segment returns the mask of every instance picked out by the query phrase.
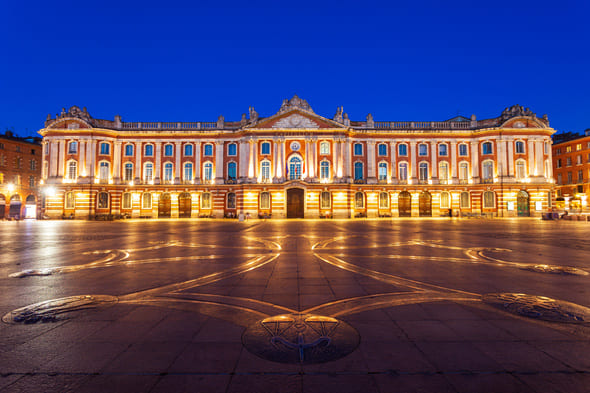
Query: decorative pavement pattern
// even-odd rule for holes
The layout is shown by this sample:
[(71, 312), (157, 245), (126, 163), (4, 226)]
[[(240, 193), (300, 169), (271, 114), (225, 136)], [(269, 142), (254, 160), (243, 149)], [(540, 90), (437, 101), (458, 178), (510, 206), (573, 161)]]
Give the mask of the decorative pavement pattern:
[[(38, 365), (24, 371), (7, 364), (16, 345), (5, 345), (0, 390), (30, 391), (32, 380), (53, 380), (52, 385), (37, 391), (101, 391), (122, 378), (121, 391), (424, 391), (590, 391), (590, 355), (580, 354), (580, 365), (563, 363), (557, 369), (546, 366), (561, 360), (551, 352), (562, 353), (576, 341), (590, 351), (590, 307), (539, 293), (476, 291), (476, 287), (495, 286), (493, 273), (553, 285), (570, 278), (578, 285), (587, 285), (589, 266), (554, 263), (557, 258), (531, 257), (535, 247), (530, 238), (517, 245), (522, 251), (506, 247), (471, 245), (469, 239), (450, 239), (442, 231), (432, 231), (427, 226), (445, 226), (445, 220), (401, 221), (396, 226), (388, 221), (366, 221), (361, 223), (339, 222), (317, 222), (319, 230), (308, 222), (206, 223), (216, 237), (203, 236), (190, 221), (167, 223), (181, 228), (166, 240), (142, 241), (135, 232), (131, 237), (140, 247), (101, 249), (101, 244), (118, 244), (118, 239), (106, 237), (96, 242), (81, 235), (58, 241), (48, 248), (63, 251), (64, 242), (84, 250), (58, 264), (58, 257), (48, 257), (36, 267), (8, 272), (9, 288), (30, 280), (55, 279), (73, 281), (83, 273), (106, 289), (114, 274), (139, 275), (134, 285), (142, 287), (141, 276), (147, 274), (146, 288), (127, 292), (108, 291), (84, 293), (49, 299), (12, 309), (1, 318), (8, 328), (22, 325), (21, 329), (57, 326), (56, 330), (77, 319), (87, 321), (102, 312), (117, 314), (117, 308), (139, 313), (142, 307), (171, 312), (180, 327), (185, 323), (178, 315), (192, 314), (213, 318), (209, 323), (213, 330), (218, 320), (240, 328), (228, 330), (234, 335), (215, 347), (204, 345), (191, 350), (210, 354), (192, 354), (194, 360), (232, 358), (223, 348), (239, 340), (257, 369), (249, 372), (214, 367), (200, 372), (176, 367), (172, 359), (164, 366), (121, 373), (109, 366), (135, 349), (144, 356), (161, 357), (166, 351), (166, 331), (160, 339), (163, 347), (151, 354), (141, 352), (141, 344), (132, 342), (116, 357), (84, 371), (66, 371)], [(278, 286), (261, 298), (270, 285), (269, 279), (264, 287), (243, 285), (251, 273), (267, 269), (279, 274)], [(534, 334), (538, 329), (551, 336), (553, 348), (537, 351), (549, 360), (543, 365), (528, 365), (534, 355)], [(352, 366), (345, 361), (353, 359), (365, 341), (375, 352), (375, 361), (385, 367)], [(438, 304), (443, 312), (439, 320), (427, 317), (422, 325), (410, 314), (418, 313)], [(176, 273), (183, 280), (171, 281), (172, 277), (153, 278), (174, 266), (192, 267)], [(484, 351), (473, 348), (472, 341), (506, 345), (500, 353), (487, 345)], [(437, 271), (450, 267), (460, 280), (437, 278)], [(397, 327), (389, 332), (380, 319), (385, 315), (396, 315), (396, 309), (405, 310), (387, 322)], [(299, 274), (308, 260), (318, 267), (310, 277)], [(394, 344), (384, 339), (382, 349), (374, 346), (382, 334), (398, 338)], [(471, 316), (447, 321), (443, 310)], [(510, 319), (516, 322), (525, 339), (511, 334)], [(503, 366), (510, 354), (523, 359), (521, 368), (516, 359), (509, 367)], [(405, 223), (419, 228), (413, 235), (403, 236)], [(186, 352), (169, 345), (177, 363)], [(463, 331), (467, 337), (439, 340), (435, 339)], [(512, 221), (498, 220), (494, 224), (499, 232)], [(32, 247), (42, 249), (55, 240), (40, 241)], [(216, 224), (235, 232), (221, 236)], [(31, 347), (31, 354), (54, 346), (37, 344), (41, 348)], [(406, 369), (405, 354), (410, 364), (421, 354), (418, 364)], [(328, 283), (332, 293), (326, 297), (321, 282)], [(252, 296), (232, 294), (248, 287)], [(303, 286), (315, 284), (307, 297)], [(434, 350), (444, 354), (438, 358), (427, 355)], [(482, 224), (467, 223), (475, 230), (482, 230)], [(473, 284), (491, 275), (486, 285)], [(13, 256), (27, 253), (15, 246)], [(128, 336), (135, 328), (132, 323), (126, 325)], [(462, 358), (471, 359), (459, 366), (453, 364)], [(136, 231), (141, 222), (127, 222)], [(151, 223), (162, 230), (167, 222)], [(499, 357), (498, 365), (483, 364)], [(292, 277), (294, 262), (298, 265), (296, 278)], [(502, 330), (488, 321), (501, 321)], [(86, 223), (85, 229), (105, 224)], [(296, 308), (290, 297), (300, 297)], [(171, 378), (185, 382), (170, 385)], [(302, 232), (296, 226), (313, 227)], [(497, 244), (513, 244), (502, 238)], [(50, 359), (54, 354), (44, 353), (41, 357)], [(179, 328), (169, 325), (171, 335)], [(344, 361), (342, 368), (329, 367)], [(150, 285), (157, 281), (166, 281), (164, 285)], [(467, 339), (475, 333), (478, 340)], [(569, 343), (563, 348), (560, 339)], [(453, 285), (453, 281), (469, 285)]]

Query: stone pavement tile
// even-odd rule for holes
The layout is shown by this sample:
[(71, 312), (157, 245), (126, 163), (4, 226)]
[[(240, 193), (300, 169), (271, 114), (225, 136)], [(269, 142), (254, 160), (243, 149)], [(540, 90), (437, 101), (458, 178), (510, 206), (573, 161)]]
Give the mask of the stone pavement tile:
[(158, 341), (183, 342), (192, 341), (207, 319), (207, 317), (200, 314), (195, 313), (192, 315), (185, 315), (183, 319), (172, 318), (168, 317), (156, 325), (144, 335), (143, 334), (141, 342)]
[(330, 286), (336, 298), (342, 299), (354, 297), (359, 297), (366, 296), (367, 292), (361, 287), (354, 284), (348, 284), (350, 285), (342, 284), (335, 284), (330, 280)]
[(221, 342), (206, 342), (192, 343), (185, 347), (181, 354), (177, 357), (169, 368), (169, 373), (228, 373), (234, 371), (236, 365), (242, 350), (242, 343), (226, 342)]
[(435, 320), (415, 321), (411, 321), (397, 320), (396, 322), (403, 330), (406, 333), (410, 340), (423, 341), (459, 341), (463, 339), (461, 335), (446, 326), (443, 322)]
[(76, 343), (64, 349), (51, 361), (41, 366), (40, 370), (46, 372), (88, 373), (95, 373), (101, 370), (120, 354), (128, 349), (128, 344), (101, 342), (84, 342), (80, 343)]
[(237, 343), (241, 343), (241, 337), (245, 328), (216, 318), (209, 318), (202, 326), (198, 333), (193, 338), (193, 342), (216, 342)]
[(0, 322), (0, 352), (12, 350), (14, 347), (34, 339), (59, 327), (66, 322), (30, 324), (6, 324)]
[(356, 321), (362, 322), (373, 321), (382, 321), (388, 323), (392, 321), (391, 317), (385, 312), (385, 309), (376, 309), (372, 310), (358, 312), (353, 314), (349, 314), (340, 318), (349, 322), (352, 323)]
[(343, 373), (364, 374), (368, 372), (367, 362), (361, 351), (357, 348), (356, 350), (344, 357), (336, 360), (323, 363), (303, 365), (302, 370), (305, 374), (324, 373)]
[(324, 277), (323, 276), (319, 278), (312, 278), (300, 277), (298, 278), (300, 287), (308, 286), (312, 287), (316, 286), (325, 287), (329, 285), (329, 281)]
[(368, 369), (371, 373), (393, 371), (401, 373), (412, 373), (433, 372), (437, 370), (426, 357), (413, 343), (405, 341), (372, 341), (368, 342), (363, 340), (357, 351), (360, 351), (364, 356)]
[(108, 364), (102, 371), (106, 373), (161, 373), (166, 372), (171, 365), (176, 359), (185, 349), (189, 343), (177, 342), (143, 342), (132, 345), (127, 351), (122, 353)]
[(515, 337), (504, 330), (484, 320), (476, 320), (465, 319), (461, 320), (446, 320), (442, 322), (450, 328), (464, 339), (469, 341), (498, 340), (515, 340)]
[(90, 378), (83, 383), (81, 387), (76, 390), (76, 393), (102, 393), (106, 392), (113, 393), (140, 393), (149, 392), (152, 387), (158, 382), (159, 376), (151, 375), (97, 375)]
[(279, 295), (269, 294), (265, 292), (265, 293), (262, 299), (264, 301), (273, 304), (278, 305), (292, 309), (296, 311), (300, 311), (299, 302), (299, 297), (294, 294), (291, 295), (287, 294), (283, 294)]
[(425, 310), (418, 304), (410, 304), (406, 305), (402, 305), (383, 309), (392, 319), (396, 321), (400, 320), (405, 321), (419, 321), (430, 320), (433, 318), (427, 314)]
[(518, 378), (537, 392), (542, 393), (588, 393), (590, 390), (590, 374), (586, 373), (545, 373), (541, 374), (521, 375), (517, 375)]
[(322, 295), (334, 297), (334, 294), (331, 289), (327, 284), (323, 285), (307, 285), (307, 283), (300, 279), (299, 291), (298, 291), (300, 295)]
[(543, 324), (535, 320), (528, 321), (520, 319), (512, 318), (513, 319), (501, 320), (490, 320), (490, 323), (500, 328), (505, 330), (514, 336), (521, 340), (533, 341), (540, 340), (559, 340), (568, 341), (575, 340), (576, 336), (569, 335), (552, 328), (549, 325)]
[(438, 393), (455, 393), (456, 391), (444, 376), (436, 374), (410, 375), (380, 374), (382, 375), (375, 375), (374, 379), (378, 387), (380, 393)]
[(117, 304), (103, 309), (93, 310), (89, 311), (78, 316), (76, 318), (77, 321), (115, 321), (120, 319), (124, 317), (131, 312), (138, 308), (144, 308), (144, 306), (140, 306), (125, 304)]
[(81, 321), (74, 319), (66, 322), (48, 331), (29, 341), (30, 344), (34, 345), (36, 344), (41, 345), (50, 342), (55, 344), (58, 343), (67, 343), (84, 341), (88, 337), (103, 329), (112, 322), (106, 321)]
[(238, 373), (279, 373), (298, 374), (301, 370), (301, 366), (298, 364), (288, 364), (275, 362), (263, 359), (251, 353), (245, 348), (242, 349), (235, 371)]
[(160, 319), (145, 321), (141, 323), (135, 322), (122, 322), (114, 321), (106, 326), (85, 338), (85, 342), (100, 342), (133, 343), (141, 340), (143, 336), (159, 323), (162, 318), (158, 318)]
[(0, 386), (1, 391), (4, 393), (31, 393), (35, 392), (52, 393), (57, 393), (76, 392), (79, 387), (90, 377), (86, 375), (66, 375), (62, 374), (52, 375), (41, 374), (39, 375), (27, 375), (23, 376), (13, 383), (8, 386)]
[(5, 389), (9, 386), (13, 384), (20, 379), (25, 377), (24, 375), (20, 374), (14, 374), (0, 373), (0, 391), (5, 391)]
[(379, 391), (374, 379), (372, 375), (364, 374), (331, 374), (307, 375), (303, 375), (302, 391), (306, 393), (322, 393), (326, 392), (349, 393), (357, 393), (361, 392), (366, 393), (378, 393)]
[[(563, 363), (549, 356), (529, 343), (517, 341), (485, 341), (483, 342), (472, 342), (476, 347), (484, 353), (493, 359), (506, 370), (513, 372), (568, 371), (574, 371)], [(555, 342), (554, 345), (559, 346), (561, 342)]]
[(473, 312), (471, 307), (469, 307), (469, 303), (461, 304), (445, 301), (443, 302), (421, 303), (420, 306), (424, 309), (425, 313), (433, 319), (444, 320), (479, 320), (480, 316)]
[(303, 294), (299, 296), (300, 306), (303, 310), (312, 307), (335, 301), (337, 299), (332, 295), (325, 295), (319, 294), (307, 295)]
[(571, 367), (577, 371), (581, 371), (590, 372), (590, 342), (586, 341), (557, 342), (549, 341), (534, 341), (529, 344), (542, 351), (553, 358)]
[(479, 350), (475, 346), (468, 342), (424, 342), (420, 341), (415, 344), (425, 355), (428, 360), (436, 367), (437, 371), (444, 372), (480, 371), (485, 372), (495, 372), (503, 370), (502, 366)]
[(399, 328), (397, 324), (393, 321), (371, 320), (366, 320), (360, 321), (358, 320), (346, 321), (356, 329), (360, 336), (363, 343), (376, 341), (381, 342), (389, 341), (406, 340), (406, 336), (403, 330)]
[(119, 319), (118, 322), (125, 323), (150, 323), (153, 321), (159, 321), (165, 318), (166, 316), (175, 311), (159, 307), (142, 306), (135, 309)]
[(8, 351), (0, 353), (0, 374), (13, 373), (29, 373), (39, 369), (39, 368), (55, 358), (62, 351), (67, 350), (68, 346), (64, 344), (48, 342), (32, 345), (28, 342), (23, 344), (19, 345)]
[(230, 375), (177, 375), (173, 374), (169, 375), (163, 376), (150, 392), (151, 393), (168, 393), (172, 392), (177, 393), (225, 393), (230, 380)]
[(233, 376), (226, 393), (297, 393), (302, 392), (302, 376), (297, 374), (291, 375), (280, 374), (248, 375), (239, 374)]
[(511, 393), (535, 393), (535, 391), (521, 381), (516, 377), (507, 373), (495, 373), (491, 374), (450, 374), (446, 375), (447, 380), (452, 384), (459, 393), (488, 393), (492, 392)]
[(238, 286), (233, 289), (230, 295), (233, 297), (239, 297), (252, 299), (261, 300), (264, 294), (266, 286), (260, 286), (248, 285), (246, 286)]

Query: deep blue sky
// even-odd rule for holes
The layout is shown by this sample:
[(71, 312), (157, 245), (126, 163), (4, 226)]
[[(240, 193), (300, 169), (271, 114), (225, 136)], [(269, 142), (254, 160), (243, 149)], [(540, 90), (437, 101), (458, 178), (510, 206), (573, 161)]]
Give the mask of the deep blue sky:
[(370, 111), (376, 120), (412, 120), (435, 121), (475, 113), (479, 119), (498, 116), (504, 107), (520, 103), (540, 115), (547, 113), (553, 127), (560, 131), (582, 131), (590, 126), (590, 2), (564, 0), (547, 5), (542, 1), (398, 2), (348, 1), (264, 1), (230, 2), (169, 0), (160, 2), (4, 1), (0, 9), (0, 133), (9, 127), (21, 135), (33, 134), (42, 127), (45, 117), (71, 105), (86, 106), (93, 117), (111, 119), (119, 113), (125, 121), (215, 121), (220, 113), (229, 121), (236, 120), (253, 105), (262, 117), (276, 113), (283, 99), (297, 94), (308, 101), (316, 113), (331, 118), (339, 105), (355, 120), (363, 120)]

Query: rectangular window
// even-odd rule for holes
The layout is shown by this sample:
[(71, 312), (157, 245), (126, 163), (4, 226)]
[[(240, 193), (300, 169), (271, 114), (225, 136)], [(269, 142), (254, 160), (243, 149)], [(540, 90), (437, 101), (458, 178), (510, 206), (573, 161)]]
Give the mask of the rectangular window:
[(153, 156), (153, 145), (149, 144), (151, 145), (145, 145), (144, 151), (144, 155), (147, 156)]
[(562, 184), (562, 174), (558, 174), (557, 177), (557, 184)]
[(576, 145), (576, 151), (578, 151), (582, 150), (582, 145), (583, 144), (579, 143), (577, 144)]
[(556, 167), (559, 168), (563, 167), (562, 166), (562, 164), (561, 159), (557, 159), (556, 163)]
[(385, 144), (379, 144), (378, 147), (378, 155), (381, 156), (387, 156), (387, 145)]
[(321, 193), (321, 208), (324, 209), (329, 209), (331, 206), (331, 196), (330, 192), (326, 191), (325, 191)]
[(568, 184), (571, 184), (573, 179), (572, 174), (572, 172), (568, 172), (567, 174), (568, 180)]
[(69, 143), (68, 152), (68, 154), (77, 154), (77, 142), (74, 141)]
[(561, 154), (561, 148), (557, 148), (556, 150), (555, 148), (555, 155), (557, 155)]
[(428, 146), (425, 144), (420, 144), (418, 147), (418, 155), (421, 156), (426, 156), (428, 153)]
[(363, 154), (363, 145), (359, 143), (355, 143), (357, 144), (354, 144), (354, 155), (357, 156), (362, 156)]
[(447, 150), (447, 146), (446, 144), (443, 144), (439, 145), (439, 156), (447, 156), (448, 152)]
[(228, 145), (228, 156), (236, 156), (237, 154), (237, 145), (234, 143), (232, 143)]
[(173, 156), (173, 145), (169, 144), (164, 146), (164, 155), (168, 157)]
[(203, 193), (201, 199), (201, 208), (204, 209), (211, 209), (211, 194), (209, 193)]
[(209, 144), (205, 144), (207, 145), (204, 145), (204, 156), (212, 156), (213, 154), (213, 145)]
[(125, 145), (125, 156), (133, 156), (133, 152), (134, 148), (133, 145), (127, 144), (129, 145)]
[(35, 177), (33, 176), (29, 176), (29, 188), (35, 188), (36, 184)]
[(17, 145), (16, 148), (16, 152), (21, 152), (21, 146)]
[(582, 163), (582, 157), (583, 156), (580, 155), (576, 156), (576, 163), (577, 165), (581, 165)]
[(123, 193), (122, 204), (122, 208), (125, 209), (131, 209), (132, 207), (132, 197), (131, 193)]
[(193, 154), (193, 145), (189, 144), (186, 144), (184, 147), (184, 155), (187, 156), (192, 156)]
[(566, 160), (566, 164), (567, 166), (571, 166), (572, 165), (572, 161), (571, 157), (567, 157)]
[(100, 146), (100, 154), (103, 155), (109, 155), (110, 153), (110, 144), (106, 143), (101, 143)]
[(261, 146), (261, 154), (264, 155), (269, 155), (270, 153), (270, 143), (268, 142), (263, 142)]
[(36, 169), (36, 160), (30, 160), (30, 169), (31, 171), (35, 171)]
[(566, 146), (566, 153), (570, 153), (572, 149), (571, 146)]
[(578, 173), (578, 183), (582, 183), (583, 181), (583, 170), (579, 170)]
[(405, 144), (401, 144), (399, 145), (398, 146), (398, 155), (401, 156), (407, 156), (407, 145)]

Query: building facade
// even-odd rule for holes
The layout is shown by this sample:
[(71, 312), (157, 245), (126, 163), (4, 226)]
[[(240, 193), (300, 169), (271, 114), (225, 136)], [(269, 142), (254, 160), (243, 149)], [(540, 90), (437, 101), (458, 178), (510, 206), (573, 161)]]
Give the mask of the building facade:
[(85, 108), (72, 107), (53, 117), (49, 115), (40, 133), (43, 137), (43, 176), (46, 192), (45, 214), (51, 217), (93, 218), (108, 215), (135, 217), (234, 217), (242, 214), (252, 217), (292, 218), (425, 217), (454, 214), (499, 216), (536, 215), (550, 208), (552, 187), (551, 136), (554, 132), (545, 115), (541, 118), (519, 106), (508, 107), (496, 118), (482, 120), (460, 117), (441, 122), (375, 121), (370, 114), (362, 121), (351, 121), (340, 106), (332, 119), (316, 114), (306, 101), (295, 96), (283, 102), (278, 112), (264, 119), (252, 108), (238, 122), (226, 122), (222, 115), (214, 122), (123, 122), (119, 115), (112, 120), (93, 119)]
[(31, 137), (23, 138), (15, 136), (10, 131), (6, 131), (4, 135), (0, 135), (0, 219), (37, 218), (40, 205), (39, 181), (41, 177), (42, 156), (41, 151), (41, 139), (37, 137)]
[(588, 200), (590, 196), (590, 129), (585, 131), (584, 135), (574, 134), (570, 133), (555, 135), (554, 144), (552, 149), (554, 170), (554, 174), (556, 182), (556, 207), (560, 210), (566, 210), (574, 212), (588, 211)]

